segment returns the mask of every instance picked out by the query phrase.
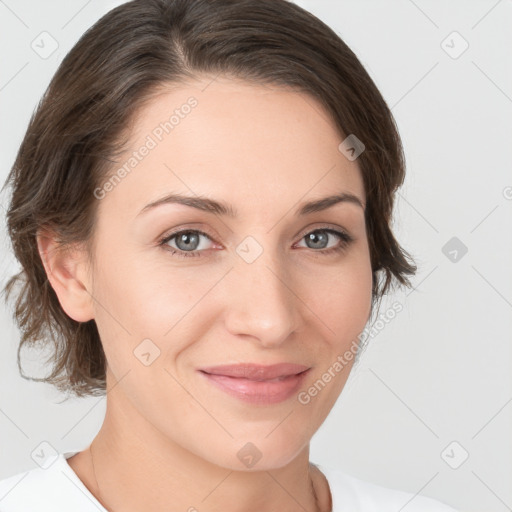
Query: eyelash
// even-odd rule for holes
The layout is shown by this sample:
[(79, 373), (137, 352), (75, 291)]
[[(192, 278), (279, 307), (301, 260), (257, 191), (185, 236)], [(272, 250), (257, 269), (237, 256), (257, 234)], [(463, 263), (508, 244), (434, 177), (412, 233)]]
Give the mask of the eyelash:
[[(179, 257), (200, 257), (200, 253), (204, 251), (183, 251), (175, 249), (166, 245), (168, 242), (182, 234), (187, 233), (193, 233), (205, 236), (213, 241), (209, 234), (197, 229), (185, 229), (168, 234), (161, 238), (158, 245), (163, 247), (165, 250), (170, 251), (172, 255), (176, 255)], [(352, 236), (345, 232), (336, 230), (329, 228), (318, 228), (305, 234), (301, 239), (301, 240), (311, 233), (322, 232), (328, 233), (337, 236), (341, 242), (338, 246), (323, 250), (317, 250), (311, 249), (316, 252), (327, 255), (344, 251), (354, 240)]]

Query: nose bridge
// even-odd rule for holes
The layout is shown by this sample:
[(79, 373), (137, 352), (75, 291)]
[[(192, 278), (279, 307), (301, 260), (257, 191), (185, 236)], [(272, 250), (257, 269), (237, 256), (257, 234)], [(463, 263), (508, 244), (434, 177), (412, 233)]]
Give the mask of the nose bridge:
[[(265, 347), (279, 344), (287, 338), (298, 326), (297, 299), (293, 292), (293, 284), (285, 262), (278, 254), (279, 249), (274, 247), (264, 247), (263, 243), (248, 235), (236, 248), (235, 267), (229, 277), (228, 303), (226, 314), (227, 329), (234, 335), (243, 334), (250, 335), (258, 339)], [(267, 241), (273, 237), (267, 237)]]

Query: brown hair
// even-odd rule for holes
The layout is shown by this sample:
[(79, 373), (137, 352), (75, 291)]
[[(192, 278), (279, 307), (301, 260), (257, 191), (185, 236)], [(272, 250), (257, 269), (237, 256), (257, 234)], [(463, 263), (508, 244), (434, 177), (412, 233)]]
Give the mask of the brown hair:
[(411, 286), (407, 276), (417, 271), (409, 254), (400, 247), (390, 230), (395, 192), (405, 178), (405, 162), (400, 138), (391, 112), (374, 83), (356, 56), (332, 29), (302, 8), (285, 0), (135, 0), (114, 8), (87, 30), (63, 60), (32, 117), (4, 187), (10, 183), (13, 191), (7, 214), (7, 224), (15, 255), (23, 269), (8, 281), (4, 289), (7, 301), (15, 283), (21, 282), (13, 315), (22, 332), (18, 353), (18, 366), (24, 378), (20, 363), (20, 351), (23, 346), (53, 343), (52, 373), (41, 380), (78, 396), (104, 394), (106, 361), (95, 321), (77, 322), (64, 312), (48, 279), (38, 251), (36, 236), (39, 229), (48, 228), (57, 235), (60, 248), (81, 242), (90, 249), (98, 203), (93, 192), (104, 179), (127, 140), (126, 131), (138, 110), (166, 84), (178, 84), (203, 76), (225, 75), (263, 84), (280, 85), (310, 94), (322, 104), (344, 136), (355, 134), (366, 146), (357, 159), (364, 181), (367, 203), (365, 214), (373, 277), (372, 308), (395, 283)]

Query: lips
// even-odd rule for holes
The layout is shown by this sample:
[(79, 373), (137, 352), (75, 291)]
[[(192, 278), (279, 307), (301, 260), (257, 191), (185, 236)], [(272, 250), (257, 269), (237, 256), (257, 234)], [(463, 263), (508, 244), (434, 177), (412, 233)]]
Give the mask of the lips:
[(252, 364), (247, 364), (227, 365), (204, 368), (199, 370), (212, 375), (220, 375), (229, 377), (249, 379), (255, 381), (263, 381), (282, 378), (301, 373), (309, 369), (304, 365), (289, 363), (280, 363), (268, 366)]
[(269, 366), (250, 364), (227, 365), (205, 368), (199, 370), (209, 383), (231, 396), (252, 404), (267, 405), (279, 403), (290, 398), (297, 392), (310, 368), (303, 365), (288, 363), (281, 363)]

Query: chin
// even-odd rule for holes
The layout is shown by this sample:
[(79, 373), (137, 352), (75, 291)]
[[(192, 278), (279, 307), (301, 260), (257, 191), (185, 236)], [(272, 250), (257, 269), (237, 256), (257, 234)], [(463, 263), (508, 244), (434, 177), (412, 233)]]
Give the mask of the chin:
[(265, 439), (263, 436), (260, 440), (256, 439), (252, 441), (250, 439), (242, 441), (238, 440), (232, 440), (224, 445), (217, 457), (211, 452), (205, 454), (205, 458), (217, 465), (235, 471), (266, 471), (281, 468), (292, 462), (305, 448), (304, 444), (294, 444), (287, 447), (278, 437), (274, 440)]

